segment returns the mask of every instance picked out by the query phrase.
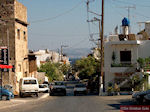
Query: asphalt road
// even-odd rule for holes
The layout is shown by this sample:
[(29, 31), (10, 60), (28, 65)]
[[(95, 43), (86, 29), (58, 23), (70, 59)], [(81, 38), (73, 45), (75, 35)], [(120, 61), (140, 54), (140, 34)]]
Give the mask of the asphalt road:
[(109, 96), (50, 96), (46, 98), (38, 101), (32, 101), (28, 103), (23, 103), (19, 105), (14, 107), (10, 107), (5, 109), (0, 109), (0, 112), (117, 112), (121, 111), (119, 109), (120, 105), (127, 105), (131, 103), (129, 99), (131, 98), (127, 97), (126, 99), (126, 96), (117, 96), (113, 97)]
[(92, 95), (86, 96), (74, 96), (73, 92), (73, 88), (75, 84), (74, 82), (68, 82), (67, 89), (67, 96), (49, 96), (46, 98), (39, 100), (34, 100), (32, 101), (26, 102), (26, 100), (30, 99), (31, 100), (33, 98), (28, 97), (24, 99), (25, 101), (21, 102), (15, 106), (8, 106), (8, 108), (0, 108), (0, 112), (120, 112), (120, 105), (132, 105), (131, 98), (131, 96), (96, 96)]

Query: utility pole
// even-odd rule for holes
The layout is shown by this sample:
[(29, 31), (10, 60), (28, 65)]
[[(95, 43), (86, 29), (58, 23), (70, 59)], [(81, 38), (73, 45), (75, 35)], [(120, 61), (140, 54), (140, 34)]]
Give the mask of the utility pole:
[[(87, 11), (98, 16), (101, 16), (101, 20), (95, 17), (94, 18), (94, 19), (90, 21), (88, 19), (87, 22), (91, 22), (98, 21), (99, 23), (99, 36), (98, 43), (96, 43), (98, 47), (98, 50), (101, 49), (100, 52), (101, 56), (100, 59), (101, 69), (100, 67), (101, 72), (98, 76), (99, 80), (99, 95), (103, 95), (103, 81), (104, 83), (103, 75), (104, 77), (103, 71), (103, 67), (104, 63), (103, 65), (104, 61), (103, 63), (104, 59), (104, 53), (103, 55), (104, 51), (104, 44), (103, 46), (104, 42), (103, 44), (104, 30), (104, 0), (102, 0), (102, 15), (96, 13), (92, 11), (88, 11), (90, 10)], [(87, 2), (87, 6), (88, 8), (89, 1)], [(91, 40), (94, 41), (94, 39)]]
[(69, 47), (66, 45), (61, 45), (61, 61), (62, 61), (63, 49), (63, 47)]
[(103, 63), (104, 59), (104, 53), (103, 55), (104, 51), (104, 44), (103, 46), (104, 42), (103, 44), (104, 30), (104, 0), (102, 0), (102, 13), (101, 17), (102, 15), (101, 19), (102, 17), (101, 22), (101, 34), (100, 35), (101, 39), (100, 37), (101, 43), (101, 59), (100, 57), (101, 65), (101, 73), (99, 81), (100, 79), (99, 83), (101, 84), (99, 84), (100, 88), (99, 91), (99, 95), (102, 95), (103, 91), (103, 86), (104, 78), (103, 69), (104, 61)]

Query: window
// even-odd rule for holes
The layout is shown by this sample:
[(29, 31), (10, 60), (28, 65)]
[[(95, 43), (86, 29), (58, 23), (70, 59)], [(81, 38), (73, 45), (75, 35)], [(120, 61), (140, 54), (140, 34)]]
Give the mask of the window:
[(17, 30), (17, 36), (19, 40), (20, 38), (20, 29)]
[(55, 85), (62, 86), (60, 85), (64, 85), (64, 83), (62, 82), (55, 82)]
[(18, 68), (19, 72), (21, 72), (21, 65), (19, 63)]
[(24, 40), (26, 40), (26, 32), (25, 31), (23, 32)]
[(120, 51), (120, 62), (123, 63), (131, 63), (131, 51)]
[(24, 80), (24, 84), (37, 84), (36, 80)]

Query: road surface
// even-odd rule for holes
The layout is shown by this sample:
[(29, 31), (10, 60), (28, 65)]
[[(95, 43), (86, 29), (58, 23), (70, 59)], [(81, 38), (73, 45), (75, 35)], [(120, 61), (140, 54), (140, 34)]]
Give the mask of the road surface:
[(129, 99), (131, 98), (126, 98), (126, 96), (117, 96), (113, 97), (109, 96), (51, 96), (48, 97), (42, 100), (30, 102), (28, 103), (22, 103), (16, 106), (3, 109), (0, 109), (0, 112), (119, 112), (119, 106), (124, 104), (126, 105), (131, 103)]

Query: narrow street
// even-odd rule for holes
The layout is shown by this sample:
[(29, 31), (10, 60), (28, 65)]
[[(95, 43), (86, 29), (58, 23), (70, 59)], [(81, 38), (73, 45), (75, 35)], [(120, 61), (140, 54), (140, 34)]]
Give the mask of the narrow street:
[(11, 107), (2, 109), (0, 109), (0, 112), (37, 112), (103, 112), (101, 111), (108, 112), (117, 112), (121, 111), (119, 109), (120, 105), (128, 105), (132, 104), (131, 100), (131, 96), (73, 96), (72, 91), (71, 89), (68, 89), (67, 96), (49, 96), (46, 98), (41, 100), (37, 100), (29, 102), (28, 103), (22, 102), (16, 106)]

